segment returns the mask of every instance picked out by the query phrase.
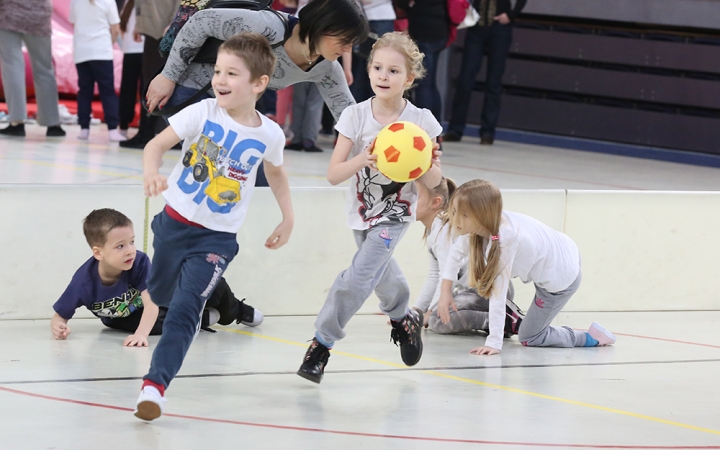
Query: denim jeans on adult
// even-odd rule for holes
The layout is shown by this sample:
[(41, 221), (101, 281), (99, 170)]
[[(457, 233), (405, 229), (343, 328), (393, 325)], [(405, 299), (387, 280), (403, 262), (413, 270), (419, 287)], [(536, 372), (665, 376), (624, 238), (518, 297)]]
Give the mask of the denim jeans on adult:
[[(359, 103), (372, 97), (374, 94), (371, 87), (367, 69), (367, 60), (359, 55), (353, 51), (352, 60), (353, 83), (350, 87), (351, 91), (356, 102)], [(371, 31), (380, 36), (386, 33), (394, 31), (394, 20), (374, 20), (368, 22)]]
[(492, 25), (487, 27), (475, 26), (468, 29), (464, 44), (462, 63), (452, 106), (452, 114), (448, 129), (462, 136), (466, 123), (470, 99), (474, 88), (476, 77), (482, 66), (482, 60), (483, 54), (487, 54), (487, 72), (483, 106), (480, 120), (481, 128), (480, 132), (481, 136), (494, 137), (499, 116), (502, 85), (502, 79), (505, 69), (506, 60), (512, 40), (512, 26), (496, 22)]
[[(164, 107), (167, 108), (182, 104), (189, 99), (199, 91), (198, 89), (186, 87), (181, 85), (176, 85), (176, 86), (170, 98)], [(195, 102), (199, 102), (205, 99), (211, 98), (210, 93), (205, 93)], [(170, 115), (163, 117), (167, 123), (167, 117), (170, 117)]]
[(109, 130), (116, 129), (119, 123), (119, 114), (118, 99), (115, 92), (114, 83), (113, 60), (94, 60), (80, 63), (76, 65), (78, 76), (78, 86), (79, 88), (77, 96), (78, 114), (78, 121), (82, 129), (89, 128), (90, 122), (92, 102), (94, 95), (94, 85), (97, 83), (105, 121)]
[(206, 302), (221, 279), (225, 270), (237, 253), (238, 249), (236, 234), (209, 230), (182, 223), (172, 218), (164, 211), (153, 218), (152, 229), (154, 234), (152, 267), (148, 281), (148, 291), (154, 303), (168, 309), (162, 329), (162, 335), (153, 353), (150, 370), (144, 378), (167, 387), (180, 369), (185, 356), (199, 327), (202, 312)]
[(443, 40), (441, 41), (417, 42), (419, 50), (424, 53), (423, 64), (426, 70), (426, 74), (424, 78), (420, 80), (415, 88), (415, 92), (414, 103), (417, 107), (429, 109), (438, 121), (441, 121), (442, 107), (441, 97), (437, 87), (437, 71), (438, 61), (441, 51), (445, 48), (447, 41)]

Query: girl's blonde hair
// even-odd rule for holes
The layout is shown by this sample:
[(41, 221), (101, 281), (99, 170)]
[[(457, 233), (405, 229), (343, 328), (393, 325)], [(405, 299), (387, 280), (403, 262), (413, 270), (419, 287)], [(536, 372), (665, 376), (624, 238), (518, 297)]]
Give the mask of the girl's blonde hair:
[(368, 58), (367, 68), (368, 72), (370, 71), (375, 51), (382, 48), (390, 48), (400, 53), (404, 58), (406, 62), (406, 68), (409, 76), (414, 76), (413, 84), (404, 88), (408, 91), (416, 82), (424, 77), (426, 73), (423, 63), (424, 53), (420, 52), (415, 42), (408, 35), (398, 32), (388, 32), (383, 35), (373, 44), (372, 49)]
[[(454, 194), (450, 211), (450, 221), (453, 227), (457, 226), (457, 219), (459, 214), (466, 214), (470, 220), (486, 229), (494, 237), (498, 236), (502, 212), (502, 197), (498, 188), (489, 181), (477, 179), (467, 182), (460, 186)], [(472, 234), (470, 238), (470, 259), (469, 263), (470, 279), (470, 287), (474, 287), (480, 296), (490, 298), (494, 281), (502, 270), (500, 266), (501, 242), (478, 235)]]
[[(427, 191), (429, 200), (432, 201), (435, 197), (439, 197), (442, 199), (442, 203), (438, 209), (437, 216), (441, 218), (443, 227), (448, 223), (448, 211), (453, 193), (454, 193), (457, 188), (456, 184), (451, 178), (443, 177), (438, 185), (434, 188), (429, 188), (422, 183), (418, 183), (419, 189), (423, 189)], [(427, 239), (429, 230), (426, 227), (423, 238)]]

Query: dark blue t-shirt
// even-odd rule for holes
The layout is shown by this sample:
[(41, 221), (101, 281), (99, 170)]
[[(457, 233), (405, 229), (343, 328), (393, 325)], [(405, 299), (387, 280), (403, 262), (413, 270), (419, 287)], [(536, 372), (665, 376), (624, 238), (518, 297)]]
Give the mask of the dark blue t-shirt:
[(110, 286), (103, 285), (99, 274), (98, 260), (92, 257), (77, 270), (65, 291), (52, 308), (63, 318), (67, 320), (72, 318), (77, 308), (85, 306), (96, 316), (102, 318), (119, 318), (126, 317), (143, 307), (140, 293), (147, 289), (147, 281), (151, 265), (148, 256), (141, 251), (137, 251), (135, 260), (131, 269), (123, 272), (117, 282)]

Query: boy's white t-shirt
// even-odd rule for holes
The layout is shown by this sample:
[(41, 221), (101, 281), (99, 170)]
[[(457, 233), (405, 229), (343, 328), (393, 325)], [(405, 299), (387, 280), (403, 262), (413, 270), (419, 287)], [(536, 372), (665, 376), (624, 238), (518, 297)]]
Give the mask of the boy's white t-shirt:
[[(498, 349), (502, 349), (506, 299), (510, 280), (518, 276), (524, 284), (531, 282), (551, 293), (561, 292), (573, 283), (580, 272), (580, 257), (578, 247), (570, 237), (529, 216), (515, 212), (503, 211), (497, 241), (492, 241), (491, 245), (497, 244), (501, 246), (500, 262), (501, 272), (494, 281), (489, 302), (489, 325), (490, 331), (485, 345)], [(458, 272), (469, 259), (469, 235), (459, 237), (452, 246), (442, 273), (442, 279), (455, 281)]]
[[(347, 224), (351, 229), (364, 230), (385, 221), (415, 222), (417, 196), (417, 189), (415, 182), (403, 183), (394, 182), (378, 171), (366, 166), (351, 178), (346, 202)], [(338, 132), (351, 140), (353, 144), (348, 160), (362, 152), (375, 138), (384, 126), (377, 122), (373, 116), (371, 106), (374, 97), (359, 104), (348, 106), (342, 113), (335, 127)], [(442, 133), (442, 127), (429, 110), (419, 108), (406, 101), (406, 107), (396, 120), (413, 122), (420, 127), (433, 139)]]
[[(284, 132), (276, 123), (259, 113), (262, 123), (259, 127), (248, 127), (235, 122), (222, 107), (218, 107), (216, 99), (207, 99), (190, 106), (169, 118), (170, 126), (184, 142), (179, 160), (168, 179), (168, 188), (163, 194), (167, 204), (188, 220), (216, 231), (236, 233), (243, 223), (254, 186), (259, 165), (264, 159), (276, 166), (283, 165)], [(193, 159), (185, 159), (189, 150)]]
[(120, 23), (117, 5), (114, 0), (96, 0), (92, 3), (88, 0), (72, 0), (70, 8), (69, 21), (74, 24), (73, 41), (74, 62), (77, 64), (89, 61), (113, 60), (113, 44), (109, 26)]

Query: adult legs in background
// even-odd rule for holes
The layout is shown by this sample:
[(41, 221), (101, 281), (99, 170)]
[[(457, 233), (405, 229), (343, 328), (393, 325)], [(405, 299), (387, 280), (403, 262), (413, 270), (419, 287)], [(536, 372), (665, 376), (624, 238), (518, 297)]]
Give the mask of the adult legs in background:
[[(165, 63), (165, 59), (161, 57), (157, 50), (159, 41), (147, 35), (144, 35), (144, 47), (142, 63), (142, 76), (141, 95), (144, 95), (147, 87), (157, 73), (161, 70)], [(138, 133), (132, 138), (119, 144), (122, 148), (127, 148), (144, 149), (145, 145), (155, 136), (156, 130), (164, 125), (160, 117), (151, 115), (141, 107), (140, 114), (140, 119)]]
[(313, 82), (304, 82), (293, 85), (293, 97), (291, 130), (293, 134), (292, 142), (285, 147), (287, 150), (303, 150), (309, 152), (318, 152), (323, 151), (315, 145), (319, 131), (322, 114), (322, 109), (324, 102), (318, 89)]
[(457, 141), (462, 137), (466, 124), (469, 105), (472, 93), (474, 89), (476, 77), (481, 68), (485, 42), (488, 37), (489, 27), (474, 26), (467, 29), (466, 35), (463, 48), (463, 53), (461, 67), (452, 104), (452, 108), (448, 131), (444, 137), (444, 141)]
[(126, 133), (130, 123), (134, 120), (135, 116), (137, 101), (142, 73), (142, 63), (143, 55), (140, 53), (129, 53), (124, 55), (119, 101), (119, 128)]
[(35, 94), (38, 110), (37, 120), (40, 125), (49, 127), (60, 125), (60, 120), (58, 107), (59, 101), (58, 89), (53, 64), (52, 55), (51, 36), (36, 36), (35, 35), (23, 35), (23, 40), (28, 51), (33, 72), (33, 78), (35, 89)]
[(0, 130), (0, 134), (16, 136), (25, 136), (24, 123), (27, 116), (25, 76), (25, 63), (22, 51), (22, 34), (0, 29), (0, 68), (5, 98), (8, 107), (10, 126)]
[(423, 64), (426, 70), (426, 76), (420, 80), (415, 90), (415, 105), (419, 107), (429, 109), (439, 122), (441, 119), (442, 109), (441, 98), (437, 86), (437, 66), (440, 53), (445, 47), (447, 41), (440, 41), (422, 42), (418, 41), (417, 44), (420, 51), (424, 53)]
[(481, 127), (480, 131), (481, 143), (486, 144), (492, 144), (499, 117), (501, 100), (502, 84), (502, 79), (505, 69), (507, 58), (512, 41), (512, 25), (504, 25), (496, 22), (488, 28), (490, 34), (487, 49), (487, 73), (485, 85), (483, 107), (481, 115)]
[(293, 92), (293, 86), (288, 86), (288, 87), (281, 89), (276, 92), (276, 119), (278, 124), (284, 129), (289, 114), (290, 116), (289, 120), (292, 120), (291, 112)]

